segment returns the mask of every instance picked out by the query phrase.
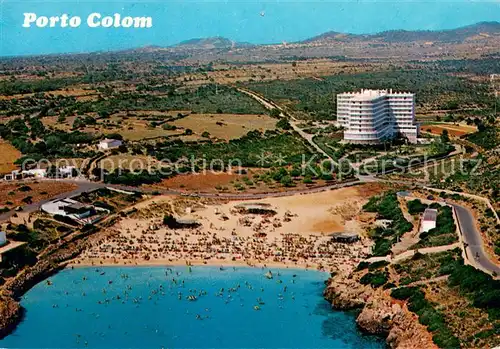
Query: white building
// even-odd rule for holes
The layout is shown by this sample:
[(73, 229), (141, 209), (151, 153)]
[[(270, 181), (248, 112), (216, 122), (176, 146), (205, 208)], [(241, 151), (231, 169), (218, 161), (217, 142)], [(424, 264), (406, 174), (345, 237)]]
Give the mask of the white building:
[(74, 166), (64, 166), (62, 167), (58, 167), (57, 170), (57, 175), (60, 177), (69, 178), (73, 177), (73, 173), (76, 171), (76, 167)]
[(0, 246), (2, 246), (6, 244), (7, 242), (6, 233), (4, 231), (0, 231)]
[(43, 178), (47, 176), (47, 170), (45, 169), (33, 169), (29, 170), (22, 170), (24, 171), (16, 170), (13, 171), (9, 174), (5, 175), (3, 179), (7, 181), (18, 180), (20, 180), (24, 178)]
[(122, 141), (121, 140), (111, 139), (103, 139), (105, 140), (101, 140), (98, 146), (98, 148), (102, 150), (106, 150), (116, 148), (122, 145)]
[(39, 178), (43, 178), (47, 176), (47, 170), (45, 169), (32, 169), (30, 170), (26, 170), (22, 171), (23, 178), (24, 177), (30, 177)]
[(337, 94), (337, 120), (339, 124), (345, 128), (344, 135), (344, 141), (352, 143), (366, 143), (368, 144), (379, 143), (384, 140), (393, 138), (399, 134), (404, 135), (411, 143), (416, 143), (419, 132), (419, 127), (415, 120), (415, 101), (414, 94), (403, 92), (394, 92), (392, 90), (361, 90), (361, 92), (353, 92)]
[(432, 229), (436, 228), (437, 215), (438, 211), (435, 209), (430, 209), (428, 208), (424, 211), (421, 223), (420, 232), (427, 232)]
[(57, 215), (67, 217), (81, 224), (92, 224), (103, 218), (105, 214), (109, 214), (108, 210), (90, 205), (83, 204), (70, 198), (61, 199), (47, 202), (40, 207), (42, 211), (54, 216)]

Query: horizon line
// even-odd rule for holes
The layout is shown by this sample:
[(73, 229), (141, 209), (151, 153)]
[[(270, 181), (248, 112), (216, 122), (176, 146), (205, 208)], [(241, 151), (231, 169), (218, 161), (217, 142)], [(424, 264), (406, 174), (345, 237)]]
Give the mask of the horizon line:
[(299, 44), (305, 41), (316, 38), (322, 35), (330, 33), (334, 33), (355, 36), (375, 36), (381, 34), (393, 32), (424, 32), (428, 33), (453, 31), (459, 29), (477, 26), (481, 24), (489, 24), (500, 25), (500, 21), (479, 21), (471, 24), (445, 29), (410, 29), (412, 30), (398, 28), (374, 32), (372, 33), (363, 33), (357, 34), (350, 32), (345, 32), (332, 30), (319, 33), (310, 37), (295, 41), (288, 42), (286, 41), (271, 43), (254, 43), (247, 41), (235, 41), (225, 36), (216, 36), (194, 37), (189, 38), (170, 45), (146, 44), (122, 49), (90, 51), (54, 53), (26, 54), (12, 55), (0, 55), (0, 60), (4, 60), (19, 58), (33, 58), (40, 57), (81, 55), (100, 54), (121, 53), (127, 51), (150, 47), (165, 48), (174, 48), (186, 42), (194, 40), (221, 39), (225, 39), (235, 44), (247, 44), (253, 46), (268, 46), (288, 44)]

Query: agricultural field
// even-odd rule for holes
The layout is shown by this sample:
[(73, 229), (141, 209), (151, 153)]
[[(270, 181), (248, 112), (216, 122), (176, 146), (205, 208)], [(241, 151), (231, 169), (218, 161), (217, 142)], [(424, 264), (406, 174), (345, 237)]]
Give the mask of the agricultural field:
[(431, 133), (437, 135), (442, 134), (443, 130), (446, 130), (450, 136), (461, 137), (465, 135), (477, 132), (477, 128), (478, 127), (464, 124), (458, 124), (436, 123), (426, 124), (421, 125), (421, 131)]
[(266, 115), (248, 115), (226, 114), (192, 114), (184, 118), (176, 120), (171, 124), (184, 130), (190, 129), (196, 134), (201, 136), (204, 132), (208, 132), (207, 137), (228, 140), (240, 138), (245, 135), (250, 131), (257, 130), (261, 132), (275, 129), (277, 120)]
[(17, 160), (21, 157), (21, 152), (14, 147), (8, 143), (0, 141), (0, 175), (8, 173), (18, 168), (14, 163)]
[[(133, 142), (143, 140), (184, 135), (191, 136), (191, 140), (198, 140), (202, 138), (214, 138), (224, 140), (228, 140), (240, 138), (250, 131), (256, 130), (263, 131), (275, 129), (277, 120), (265, 114), (194, 114), (186, 111), (154, 112), (144, 111), (130, 113), (120, 112), (105, 118), (95, 118), (92, 124), (87, 124), (77, 129), (83, 132), (91, 133), (97, 136), (104, 136), (110, 134), (120, 134), (124, 140)], [(42, 119), (45, 126), (51, 126), (57, 129), (67, 131), (74, 129), (76, 117), (67, 117), (62, 124), (56, 117), (46, 117)]]
[[(81, 132), (91, 133), (97, 136), (101, 136), (113, 133), (119, 133), (125, 140), (136, 141), (146, 139), (165, 137), (179, 135), (184, 132), (180, 131), (166, 130), (160, 126), (156, 127), (154, 123), (150, 118), (156, 120), (169, 119), (181, 111), (177, 111), (173, 113), (155, 113), (147, 116), (146, 112), (136, 113), (140, 116), (128, 116), (123, 112), (117, 113), (107, 118), (96, 118), (94, 124), (87, 124), (78, 128)], [(66, 131), (67, 132), (73, 129), (75, 124), (76, 116), (66, 118), (62, 123), (55, 117), (48, 117), (41, 119), (46, 126), (51, 126), (57, 129)]]

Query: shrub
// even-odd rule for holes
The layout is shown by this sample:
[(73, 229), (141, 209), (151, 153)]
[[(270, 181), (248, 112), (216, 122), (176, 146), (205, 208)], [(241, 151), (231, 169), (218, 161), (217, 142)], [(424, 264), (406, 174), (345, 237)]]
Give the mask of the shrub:
[(384, 260), (380, 261), (379, 261), (371, 263), (368, 267), (368, 270), (372, 271), (386, 266), (390, 264), (390, 263)]
[(382, 286), (387, 282), (388, 278), (388, 273), (384, 272), (377, 271), (372, 273), (370, 272), (366, 274), (360, 279), (360, 283), (366, 285), (368, 284), (375, 288)]
[(361, 261), (356, 268), (356, 271), (360, 271), (366, 269), (370, 264), (370, 263), (365, 261)]
[(421, 213), (427, 208), (427, 205), (423, 204), (419, 199), (415, 199), (408, 202), (407, 205), (409, 213), (413, 215)]

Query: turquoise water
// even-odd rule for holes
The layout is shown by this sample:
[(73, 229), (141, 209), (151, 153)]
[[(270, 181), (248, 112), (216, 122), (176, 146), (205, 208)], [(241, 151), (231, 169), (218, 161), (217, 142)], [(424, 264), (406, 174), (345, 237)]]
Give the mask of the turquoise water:
[[(113, 348), (119, 347), (152, 348), (263, 348), (383, 348), (383, 341), (377, 338), (360, 334), (356, 328), (353, 314), (333, 311), (321, 295), (327, 274), (315, 271), (293, 270), (275, 270), (273, 279), (266, 278), (263, 270), (248, 268), (227, 268), (222, 271), (213, 267), (193, 267), (190, 273), (186, 267), (173, 268), (171, 272), (163, 267), (149, 267), (127, 268), (112, 267), (103, 269), (83, 268), (63, 271), (51, 278), (52, 286), (45, 282), (38, 284), (23, 297), (22, 304), (26, 310), (26, 317), (13, 334), (0, 341), (0, 347), (12, 348), (41, 347), (56, 347), (61, 348), (76, 347)], [(189, 295), (195, 295), (197, 300), (188, 300)], [(260, 310), (253, 309), (258, 304)]]

